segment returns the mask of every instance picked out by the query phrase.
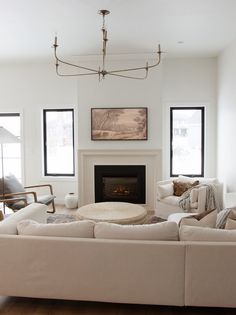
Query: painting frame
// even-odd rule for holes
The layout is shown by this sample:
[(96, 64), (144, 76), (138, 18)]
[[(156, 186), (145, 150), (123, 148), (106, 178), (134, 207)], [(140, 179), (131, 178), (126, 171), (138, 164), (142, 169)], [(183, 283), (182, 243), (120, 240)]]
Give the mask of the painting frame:
[(96, 141), (143, 141), (148, 140), (148, 107), (105, 107), (103, 108), (91, 108), (91, 140)]

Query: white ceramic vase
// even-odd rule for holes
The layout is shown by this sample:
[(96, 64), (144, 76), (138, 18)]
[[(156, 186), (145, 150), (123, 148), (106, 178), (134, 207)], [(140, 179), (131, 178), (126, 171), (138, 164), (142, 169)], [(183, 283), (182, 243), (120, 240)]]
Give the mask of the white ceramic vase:
[(70, 209), (74, 209), (78, 207), (78, 196), (73, 193), (68, 193), (65, 197), (65, 204), (66, 208)]

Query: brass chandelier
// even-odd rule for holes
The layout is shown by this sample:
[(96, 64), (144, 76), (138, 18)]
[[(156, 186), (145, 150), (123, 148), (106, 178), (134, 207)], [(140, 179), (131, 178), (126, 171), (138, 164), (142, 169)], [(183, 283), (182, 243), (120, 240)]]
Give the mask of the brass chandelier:
[[(125, 78), (132, 79), (142, 80), (147, 78), (149, 69), (153, 68), (159, 65), (161, 61), (161, 54), (163, 53), (161, 50), (160, 43), (158, 46), (158, 51), (156, 52), (157, 56), (157, 60), (153, 65), (149, 65), (147, 61), (145, 66), (131, 68), (112, 70), (107, 70), (106, 67), (107, 44), (108, 40), (107, 35), (107, 30), (105, 24), (105, 16), (111, 12), (105, 9), (98, 12), (102, 17), (103, 21), (101, 30), (103, 38), (102, 47), (102, 65), (98, 69), (94, 69), (86, 67), (71, 63), (72, 62), (65, 61), (58, 57), (57, 52), (58, 45), (57, 40), (57, 35), (55, 38), (53, 46), (54, 50), (54, 56), (56, 61), (55, 66), (56, 64), (56, 71), (57, 75), (65, 77), (87, 76), (92, 75), (98, 75), (99, 81), (104, 78), (108, 75)], [(68, 66), (68, 70), (69, 69), (75, 68), (82, 71), (77, 73), (73, 73), (69, 74), (68, 72), (64, 73), (60, 72), (60, 65)], [(134, 76), (130, 74), (133, 71), (142, 71), (144, 75), (140, 76)]]

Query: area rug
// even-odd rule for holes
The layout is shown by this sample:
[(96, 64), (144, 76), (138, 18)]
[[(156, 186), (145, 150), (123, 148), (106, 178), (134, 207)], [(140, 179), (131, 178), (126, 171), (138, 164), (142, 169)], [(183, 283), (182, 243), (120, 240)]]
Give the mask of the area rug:
[(71, 214), (55, 214), (48, 216), (47, 221), (47, 223), (66, 223), (76, 221), (76, 216)]
[[(47, 217), (47, 223), (66, 223), (76, 221), (76, 216), (71, 214), (54, 214)], [(143, 223), (144, 224), (152, 224), (161, 222), (166, 221), (166, 220), (156, 216), (152, 215), (148, 215)]]

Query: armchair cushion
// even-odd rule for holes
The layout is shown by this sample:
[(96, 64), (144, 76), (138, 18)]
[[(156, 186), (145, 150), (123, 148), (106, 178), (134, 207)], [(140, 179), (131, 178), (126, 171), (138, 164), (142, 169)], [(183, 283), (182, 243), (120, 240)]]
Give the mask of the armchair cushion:
[(5, 194), (15, 193), (20, 192), (24, 192), (25, 190), (23, 186), (17, 179), (13, 174), (9, 174), (9, 175), (4, 177), (4, 190)]
[(158, 194), (160, 199), (170, 196), (172, 196), (174, 193), (174, 184), (171, 182), (169, 183), (157, 186)]

